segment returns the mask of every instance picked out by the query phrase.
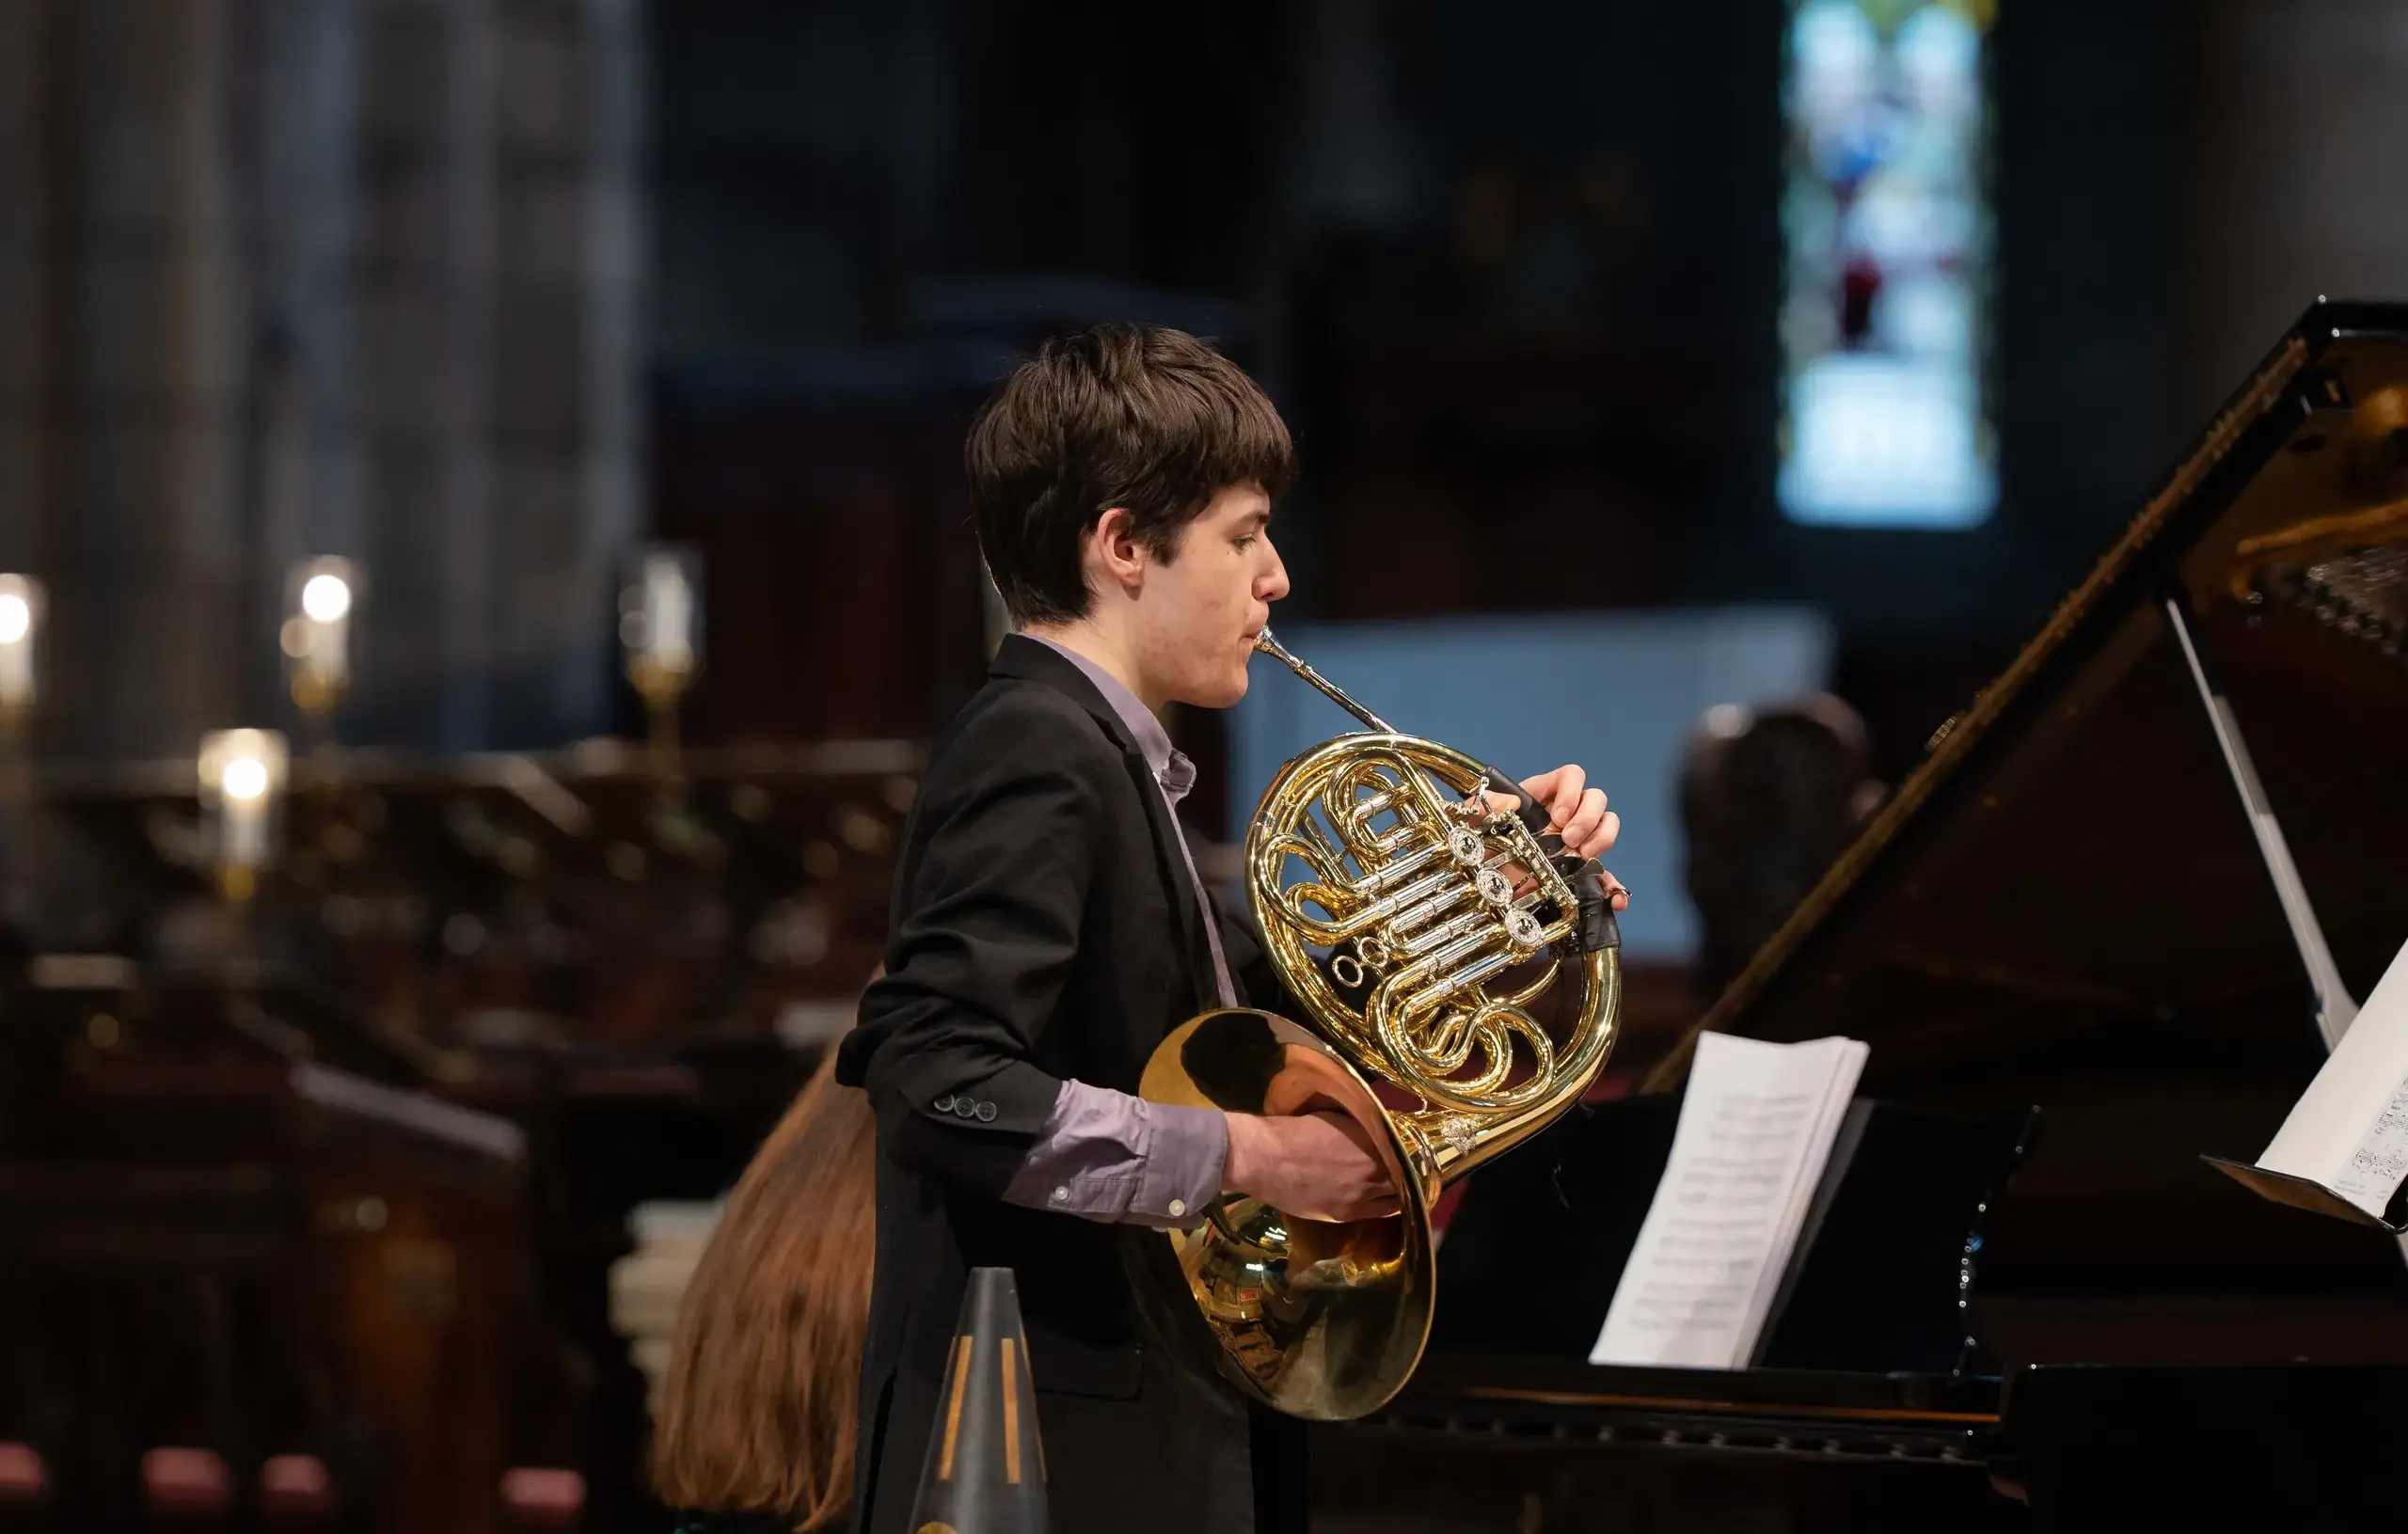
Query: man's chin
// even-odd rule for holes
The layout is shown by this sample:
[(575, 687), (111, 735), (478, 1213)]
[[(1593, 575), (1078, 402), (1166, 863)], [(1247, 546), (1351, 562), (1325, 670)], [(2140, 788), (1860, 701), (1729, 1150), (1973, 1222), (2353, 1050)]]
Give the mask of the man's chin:
[(1248, 690), (1249, 675), (1242, 667), (1233, 676), (1222, 679), (1213, 687), (1198, 688), (1198, 695), (1187, 700), (1196, 706), (1221, 709), (1231, 707), (1243, 699)]

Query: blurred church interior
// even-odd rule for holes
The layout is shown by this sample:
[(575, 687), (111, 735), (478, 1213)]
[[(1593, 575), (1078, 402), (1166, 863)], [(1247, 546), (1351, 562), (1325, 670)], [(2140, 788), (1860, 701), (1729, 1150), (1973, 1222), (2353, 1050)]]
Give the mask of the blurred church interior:
[[(680, 1283), (720, 1196), (836, 1034), (882, 949), (892, 860), (927, 741), (980, 680), (998, 622), (967, 527), (959, 452), (968, 414), (1017, 355), (1050, 333), (1114, 318), (1212, 336), (1265, 383), (1294, 428), (1305, 471), (1274, 527), (1297, 589), (1274, 616), (1284, 640), (1393, 719), (1517, 766), (1588, 761), (1624, 817), (1628, 1009), (1605, 1092), (1626, 1092), (1701, 1014), (1735, 961), (1707, 959), (1681, 818), (1684, 759), (1752, 711), (1830, 694), (1862, 719), (1865, 779), (1894, 784), (2081, 574), (2266, 345), (2312, 298), (2408, 291), (2408, 4), (2401, 0), (1513, 5), (1350, 0), (1136, 6), (932, 0), (5, 0), (0, 5), (0, 1514), (42, 1528), (664, 1529), (641, 1448)], [(1187, 812), (1209, 875), (1232, 881), (1249, 806), (1280, 761), (1340, 723), (1291, 678), (1261, 669), (1243, 707), (1173, 720), (1203, 778)], [(1676, 1493), (1747, 1528), (1818, 1527), (1795, 1479), (1604, 1489), (1447, 1504), (1450, 1527), (1552, 1528), (1567, 1498), (1614, 1528), (1666, 1528)], [(1820, 234), (1845, 158), (1924, 131), (1951, 170), (1889, 182), (1909, 233)], [(1854, 399), (1928, 406), (1926, 479), (1891, 498), (1850, 480)], [(1853, 48), (1931, 85), (1877, 131), (1810, 115)], [(1418, 1528), (1375, 1467), (1332, 1435), (1320, 1528)]]

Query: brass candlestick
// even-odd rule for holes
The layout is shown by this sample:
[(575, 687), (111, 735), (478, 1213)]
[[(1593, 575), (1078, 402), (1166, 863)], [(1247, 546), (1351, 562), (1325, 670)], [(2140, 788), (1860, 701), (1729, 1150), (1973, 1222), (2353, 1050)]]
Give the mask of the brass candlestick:
[(332, 717), (347, 690), (350, 678), (349, 633), (362, 584), (357, 567), (345, 559), (328, 556), (300, 561), (287, 575), (289, 615), (280, 633), (291, 693), (305, 720), (306, 735), (311, 758), (323, 758), (332, 751)]

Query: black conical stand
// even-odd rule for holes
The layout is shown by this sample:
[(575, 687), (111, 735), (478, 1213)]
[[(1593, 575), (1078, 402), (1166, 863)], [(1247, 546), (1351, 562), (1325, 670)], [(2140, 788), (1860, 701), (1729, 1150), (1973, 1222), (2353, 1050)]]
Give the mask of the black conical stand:
[(1006, 1268), (978, 1268), (971, 1275), (910, 1525), (915, 1534), (1046, 1534), (1048, 1523), (1044, 1460), (1013, 1273)]

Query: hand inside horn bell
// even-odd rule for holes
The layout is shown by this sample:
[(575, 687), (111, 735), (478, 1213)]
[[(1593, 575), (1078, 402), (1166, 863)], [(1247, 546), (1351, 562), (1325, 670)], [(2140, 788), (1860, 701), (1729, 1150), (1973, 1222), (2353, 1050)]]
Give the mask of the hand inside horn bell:
[(1362, 1114), (1378, 1112), (1368, 1100), (1356, 1104), (1361, 1087), (1317, 1051), (1290, 1043), (1282, 1048), (1282, 1065), (1266, 1085), (1261, 1115), (1228, 1114), (1229, 1151), (1224, 1173), (1225, 1191), (1249, 1194), (1302, 1219), (1338, 1224), (1389, 1217), (1399, 1212), (1402, 1173), (1385, 1134), (1363, 1120)]

